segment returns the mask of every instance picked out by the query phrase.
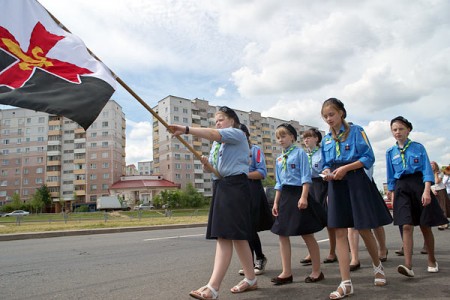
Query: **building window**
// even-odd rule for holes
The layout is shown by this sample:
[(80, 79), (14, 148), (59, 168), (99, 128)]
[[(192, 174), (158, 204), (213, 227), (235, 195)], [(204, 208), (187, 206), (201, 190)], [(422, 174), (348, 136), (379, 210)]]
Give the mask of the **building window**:
[(105, 162), (107, 163), (103, 163), (102, 166), (104, 168), (109, 168), (109, 163)]
[(175, 165), (175, 169), (180, 170), (181, 168), (181, 164), (177, 163)]
[(107, 128), (108, 127), (108, 123), (109, 122), (105, 121), (103, 122), (102, 123), (102, 128)]
[(90, 158), (92, 159), (96, 159), (97, 158), (97, 154), (95, 153), (91, 153)]
[(108, 142), (102, 142), (102, 147), (108, 147)]
[(96, 184), (92, 184), (91, 187), (91, 191), (97, 190), (97, 185)]
[(95, 174), (90, 174), (90, 179), (93, 180), (97, 179), (97, 175)]
[(186, 114), (188, 113), (188, 109), (187, 108), (183, 108), (183, 113)]
[(109, 153), (107, 152), (103, 152), (102, 154), (102, 158), (108, 158), (109, 157)]
[(97, 135), (96, 131), (95, 133), (94, 131), (92, 134), (91, 132), (91, 137), (96, 137)]
[(90, 169), (96, 169), (96, 163), (92, 163), (91, 165), (90, 163)]
[(102, 190), (108, 190), (108, 185), (106, 184), (102, 184)]
[(190, 160), (191, 158), (190, 154), (186, 154), (185, 156), (185, 160)]
[(110, 178), (110, 174), (108, 173), (104, 173), (103, 175), (103, 179), (109, 179)]
[(179, 121), (179, 117), (178, 116), (174, 116), (174, 121), (177, 122)]
[(179, 174), (175, 174), (175, 178), (179, 180), (181, 179), (181, 175)]
[(38, 174), (42, 174), (43, 172), (43, 168), (40, 167), (36, 169), (36, 173)]

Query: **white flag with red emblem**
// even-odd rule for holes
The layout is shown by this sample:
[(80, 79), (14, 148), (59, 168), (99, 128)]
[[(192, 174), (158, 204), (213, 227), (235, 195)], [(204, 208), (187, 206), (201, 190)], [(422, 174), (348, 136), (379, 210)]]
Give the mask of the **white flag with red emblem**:
[(90, 54), (82, 41), (77, 37), (59, 27), (42, 5), (35, 0), (2, 0), (0, 14), (0, 104), (15, 106), (67, 117), (86, 129), (93, 123), (114, 92), (116, 82), (108, 68)]

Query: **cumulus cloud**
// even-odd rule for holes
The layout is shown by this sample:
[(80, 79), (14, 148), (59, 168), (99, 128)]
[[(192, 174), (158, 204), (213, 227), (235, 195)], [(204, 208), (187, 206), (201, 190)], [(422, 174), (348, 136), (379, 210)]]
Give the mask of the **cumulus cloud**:
[[(237, 109), (260, 111), (266, 116), (296, 120), (302, 123), (327, 129), (320, 116), (321, 102), (330, 97), (337, 97), (343, 100), (348, 110), (350, 120), (366, 128), (377, 156), (376, 176), (382, 177), (383, 153), (387, 147), (395, 142), (389, 132), (389, 120), (398, 115), (404, 115), (414, 123), (415, 129), (410, 135), (426, 146), (430, 156), (442, 164), (450, 163), (448, 123), (448, 96), (450, 92), (450, 2), (443, 0), (354, 1), (348, 0), (336, 1), (260, 0), (246, 0), (210, 1), (206, 0), (142, 1), (40, 0), (42, 4), (73, 32), (77, 35), (114, 71), (148, 101), (151, 106), (168, 95), (209, 100), (213, 106), (226, 95), (227, 104)], [(135, 162), (142, 152), (142, 145), (151, 149), (151, 126), (141, 108), (120, 90), (115, 98), (127, 114), (127, 162)], [(149, 127), (146, 135), (138, 134), (147, 122)], [(144, 159), (148, 161), (151, 150), (147, 150)]]
[(345, 86), (343, 93), (345, 98), (350, 100), (350, 102), (359, 103), (360, 105), (368, 110), (384, 110), (387, 106), (400, 105), (417, 101), (422, 95), (422, 91), (412, 85), (406, 83), (399, 77), (392, 74), (391, 68), (386, 65), (375, 68), (368, 69), (358, 81)]
[(152, 129), (152, 123), (147, 121), (141, 122), (135, 122), (127, 118), (127, 135), (126, 154), (126, 158), (127, 164), (135, 164), (137, 167), (137, 162), (141, 161), (145, 161), (152, 160), (153, 156)]
[(215, 95), (216, 97), (220, 97), (224, 95), (226, 92), (225, 88), (221, 87), (219, 87), (216, 92)]

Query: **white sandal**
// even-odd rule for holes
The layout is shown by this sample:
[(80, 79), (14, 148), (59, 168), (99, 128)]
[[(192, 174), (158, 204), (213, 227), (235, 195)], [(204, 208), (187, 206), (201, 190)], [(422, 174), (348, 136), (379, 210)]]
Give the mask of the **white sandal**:
[[(218, 299), (218, 291), (216, 291), (208, 282), (208, 284), (198, 289), (198, 290), (192, 291), (188, 294), (193, 298), (203, 300)], [(212, 292), (210, 298), (209, 295), (208, 291)]]
[[(335, 300), (333, 299), (341, 299), (351, 295), (354, 293), (353, 286), (351, 280), (345, 280), (340, 283), (337, 290), (331, 293), (330, 292), (329, 299)], [(339, 287), (342, 291), (343, 293), (342, 295), (339, 291)]]
[(379, 266), (377, 266), (373, 265), (373, 271), (375, 276), (378, 274), (382, 275), (383, 277), (384, 278), (379, 278), (375, 277), (374, 282), (374, 285), (377, 286), (384, 286), (388, 283), (386, 281), (384, 269), (381, 262), (380, 261)]
[(250, 280), (246, 278), (242, 279), (237, 285), (232, 288), (231, 291), (233, 293), (243, 293), (241, 292), (256, 290), (258, 287), (257, 283), (257, 279)]

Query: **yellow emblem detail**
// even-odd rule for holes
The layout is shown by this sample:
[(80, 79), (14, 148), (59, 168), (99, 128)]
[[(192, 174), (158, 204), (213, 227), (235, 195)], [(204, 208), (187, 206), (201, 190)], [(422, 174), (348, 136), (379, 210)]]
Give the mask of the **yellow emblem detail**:
[(43, 53), (43, 49), (37, 46), (33, 48), (31, 52), (33, 57), (28, 56), (21, 50), (20, 46), (9, 39), (3, 38), (2, 41), (8, 48), (11, 53), (12, 53), (22, 61), (19, 64), (20, 69), (25, 70), (32, 70), (33, 67), (48, 67), (53, 66), (53, 62), (47, 61), (47, 57), (39, 56), (39, 54)]

